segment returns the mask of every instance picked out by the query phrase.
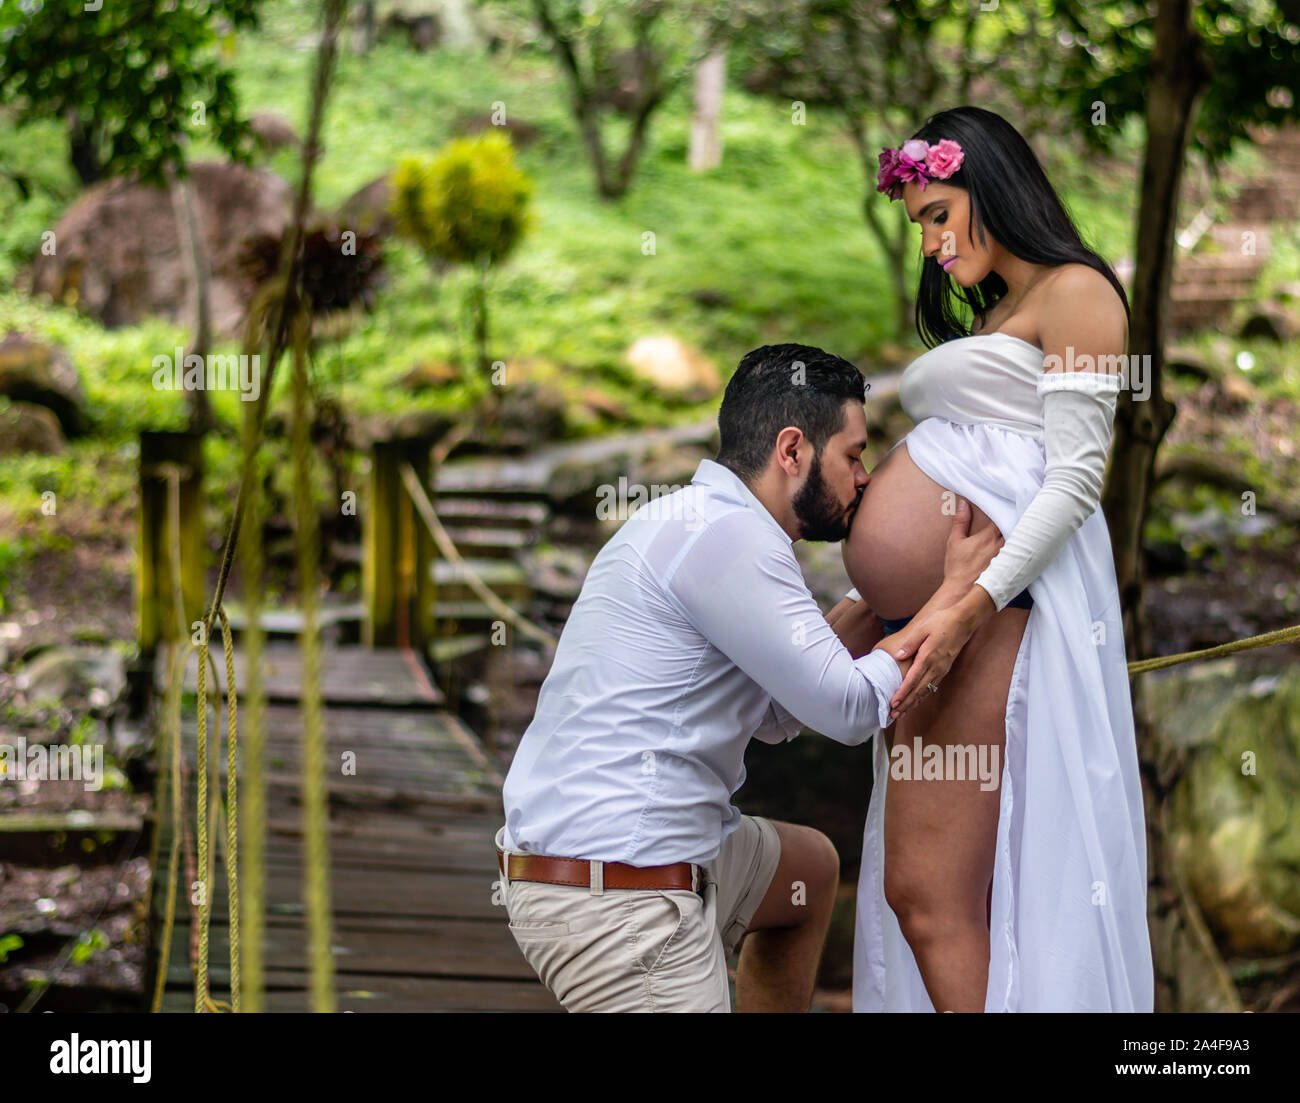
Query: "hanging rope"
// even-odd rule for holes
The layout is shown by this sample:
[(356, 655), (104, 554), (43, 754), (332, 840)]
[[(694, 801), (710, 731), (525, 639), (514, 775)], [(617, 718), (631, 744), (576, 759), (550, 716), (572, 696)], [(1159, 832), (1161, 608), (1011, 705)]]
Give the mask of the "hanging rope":
[[(338, 31), (346, 11), (346, 0), (327, 0), (313, 81), (310, 117), (302, 161), (302, 174), (282, 247), (279, 275), (258, 299), (264, 309), (250, 310), (250, 345), (256, 319), (265, 319), (263, 346), (265, 373), (258, 399), (246, 416), (243, 460), (231, 520), (223, 545), (215, 592), (202, 624), (203, 648), (200, 671), (206, 671), (206, 641), (219, 616), (223, 618), (223, 642), (227, 648), (227, 671), (234, 671), (222, 604), (237, 545), (242, 546), (244, 563), (261, 568), (257, 528), (241, 541), (241, 529), (245, 506), (255, 497), (253, 485), (274, 376), (292, 319), (303, 307), (300, 301), (301, 245), (315, 165), (319, 157), (323, 112), (336, 53)], [(249, 1010), (261, 1011), (263, 989), (265, 793), (261, 762), (264, 747), (260, 677), (261, 631), (256, 619), (261, 595), (250, 595), (252, 684), (247, 824), (253, 874), (244, 904), (252, 941), (249, 957), (252, 989)], [(174, 919), (182, 793), (180, 779), (182, 761), (180, 731), (181, 679), (194, 643), (179, 651), (186, 634), (182, 611), (177, 650), (173, 658), (167, 705), (172, 719), (169, 752), (171, 757), (173, 837), (169, 862), (169, 892), (152, 1011), (160, 1012)], [(220, 1010), (206, 995), (206, 917), (200, 920), (199, 964), (196, 973), (196, 1010)], [(231, 890), (232, 1004), (240, 1004), (237, 945), (239, 894), (236, 884)], [(229, 704), (228, 795), (237, 772), (233, 703)], [(237, 843), (231, 847), (239, 818), (234, 803), (229, 810), (227, 848), (233, 862), (229, 871), (237, 878)], [(206, 743), (206, 700), (200, 688), (200, 726)], [(200, 809), (200, 830), (206, 843), (206, 819)], [(229, 678), (228, 698), (233, 702), (235, 686)], [(172, 555), (178, 578), (179, 546)], [(206, 798), (206, 770), (201, 770), (202, 786)], [(255, 585), (260, 585), (261, 570), (253, 571)]]
[(308, 923), (312, 1010), (322, 1013), (336, 1011), (332, 954), (328, 844), (328, 809), (325, 791), (325, 749), (318, 614), (319, 556), (316, 506), (312, 492), (309, 394), (306, 363), (309, 319), (304, 313), (296, 322), (291, 354), (293, 495), (296, 515), (300, 605), (304, 620), (300, 641), (303, 654), (301, 700), (303, 715), (301, 785), (305, 852), (304, 891)]
[[(256, 1014), (263, 1010), (264, 971), (263, 962), (264, 935), (266, 800), (263, 772), (264, 752), (264, 701), (262, 665), (263, 634), (261, 620), (264, 557), (261, 543), (263, 500), (260, 472), (248, 484), (247, 506), (249, 522), (239, 541), (247, 620), (243, 641), (245, 653), (245, 759), (244, 816), (247, 858), (245, 890), (242, 899), (242, 927), (246, 941), (246, 991), (239, 991), (248, 1012)], [(256, 420), (253, 410), (245, 410), (243, 437), (245, 454), (257, 455)], [(232, 901), (231, 916), (238, 914)]]

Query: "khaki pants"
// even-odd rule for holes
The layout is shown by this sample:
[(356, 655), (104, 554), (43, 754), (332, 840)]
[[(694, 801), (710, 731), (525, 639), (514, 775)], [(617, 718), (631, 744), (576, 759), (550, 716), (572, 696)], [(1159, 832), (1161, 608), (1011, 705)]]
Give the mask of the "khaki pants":
[[(743, 815), (740, 826), (727, 837), (717, 858), (706, 866), (704, 894), (683, 890), (608, 890), (594, 895), (590, 887), (502, 880), (511, 933), (530, 966), (569, 1012), (727, 1012), (731, 1011), (726, 962), (747, 929), (770, 884), (780, 857), (780, 838), (769, 820)], [(504, 828), (496, 837), (500, 847)]]

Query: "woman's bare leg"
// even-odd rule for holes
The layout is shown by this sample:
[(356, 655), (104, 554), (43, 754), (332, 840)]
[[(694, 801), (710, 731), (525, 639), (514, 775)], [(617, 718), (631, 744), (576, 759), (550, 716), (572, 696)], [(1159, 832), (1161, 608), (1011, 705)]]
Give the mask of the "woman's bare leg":
[[(990, 955), (988, 909), (1000, 804), (1000, 783), (1005, 745), (1005, 717), (1011, 675), (1030, 610), (1007, 608), (993, 615), (974, 633), (935, 693), (898, 720), (891, 729), (891, 768), (895, 760), (892, 748), (905, 749), (913, 769), (911, 780), (897, 780), (891, 772), (885, 816), (885, 896), (908, 941), (936, 1011), (983, 1011)], [(963, 779), (924, 780), (912, 749), (918, 735), (923, 745), (973, 747), (978, 763), (981, 744), (995, 784), (986, 791), (968, 769)], [(944, 764), (953, 761), (945, 749)]]

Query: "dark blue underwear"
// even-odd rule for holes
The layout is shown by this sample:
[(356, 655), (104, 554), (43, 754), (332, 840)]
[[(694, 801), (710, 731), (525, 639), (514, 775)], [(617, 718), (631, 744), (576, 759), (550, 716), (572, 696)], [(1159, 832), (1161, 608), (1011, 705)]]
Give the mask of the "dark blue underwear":
[[(891, 635), (903, 629), (916, 614), (901, 618), (893, 619), (880, 618), (886, 635)], [(1011, 599), (1004, 608), (1013, 607), (1027, 609), (1032, 609), (1033, 601), (1027, 588)]]

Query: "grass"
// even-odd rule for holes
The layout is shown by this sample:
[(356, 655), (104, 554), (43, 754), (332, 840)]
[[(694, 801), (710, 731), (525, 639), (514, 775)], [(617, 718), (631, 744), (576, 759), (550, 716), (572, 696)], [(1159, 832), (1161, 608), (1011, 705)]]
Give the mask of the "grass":
[[(537, 128), (539, 139), (520, 153), (520, 163), (535, 182), (535, 229), (492, 280), (493, 358), (549, 365), (552, 384), (570, 395), (595, 387), (619, 402), (630, 424), (661, 424), (700, 415), (702, 409), (671, 400), (631, 376), (622, 354), (637, 337), (667, 331), (700, 348), (727, 374), (745, 352), (763, 343), (800, 340), (866, 363), (892, 334), (886, 266), (860, 212), (866, 184), (853, 149), (828, 112), (812, 108), (804, 126), (792, 125), (787, 104), (728, 89), (724, 110), (724, 158), (719, 171), (699, 175), (685, 165), (691, 118), (687, 84), (657, 114), (633, 192), (618, 202), (599, 202), (567, 106), (567, 90), (548, 58), (413, 53), (396, 42), (380, 42), (366, 59), (343, 51), (330, 101), (315, 188), (317, 204), (330, 209), (390, 168), (403, 152), (435, 149), (455, 134), (462, 121), (504, 104), (508, 116)], [(71, 310), (39, 303), (14, 290), (0, 293), (0, 328), (16, 328), (63, 345), (81, 372), (97, 434), (60, 457), (25, 457), (0, 468), (0, 505), (30, 507), (33, 490), (74, 487), (82, 469), (107, 481), (109, 496), (129, 495), (134, 438), (141, 428), (179, 428), (186, 414), (179, 395), (151, 388), (152, 357), (186, 342), (186, 328), (155, 320), (109, 332)], [(364, 416), (422, 408), (465, 409), (473, 389), (454, 385), (413, 396), (394, 384), (417, 362), (457, 360), (464, 277), (454, 272), (438, 280), (410, 246), (394, 241), (388, 251), (387, 282), (374, 313), (319, 355), (318, 372), (349, 410)], [(284, 0), (269, 6), (263, 30), (237, 38), (232, 59), (246, 109), (278, 111), (303, 133), (314, 48), (315, 4)], [(0, 155), (8, 156), (42, 186), (27, 203), (5, 195), (11, 214), (0, 232), (0, 274), (11, 278), (76, 191), (58, 127), (47, 123), (17, 131), (0, 121)], [(1113, 261), (1130, 252), (1136, 174), (1096, 173), (1063, 141), (1046, 166), (1091, 244)], [(1275, 347), (1259, 349), (1255, 380), (1297, 399), (1295, 363)], [(1300, 248), (1279, 238), (1267, 274), (1270, 280), (1295, 279), (1300, 271)], [(213, 442), (213, 472), (234, 473), (227, 437)], [(583, 416), (570, 423), (576, 434), (617, 428), (608, 418)], [(296, 181), (296, 154), (286, 149), (271, 160), (271, 169)], [(214, 408), (229, 426), (236, 424), (238, 400), (216, 394)], [(1139, 134), (1125, 135), (1123, 162), (1137, 165)], [(215, 154), (200, 141), (195, 158)]]

